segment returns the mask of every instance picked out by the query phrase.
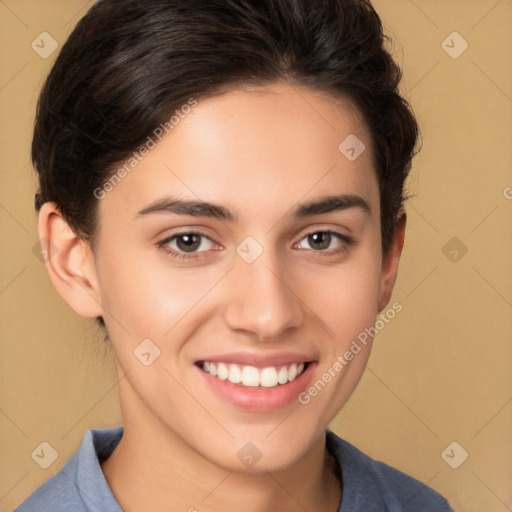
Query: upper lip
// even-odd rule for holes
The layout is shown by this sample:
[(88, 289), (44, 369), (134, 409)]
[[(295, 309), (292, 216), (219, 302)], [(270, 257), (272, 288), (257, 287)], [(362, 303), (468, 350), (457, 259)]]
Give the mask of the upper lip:
[(289, 352), (283, 352), (271, 354), (245, 353), (238, 352), (236, 353), (229, 353), (218, 355), (206, 356), (196, 361), (195, 363), (206, 362), (237, 364), (243, 366), (252, 366), (262, 368), (273, 366), (280, 366), (310, 362), (315, 359), (308, 355)]

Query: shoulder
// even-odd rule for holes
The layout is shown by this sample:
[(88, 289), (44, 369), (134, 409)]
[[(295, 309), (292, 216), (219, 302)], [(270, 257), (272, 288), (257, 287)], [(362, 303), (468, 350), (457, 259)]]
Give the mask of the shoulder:
[(81, 502), (76, 483), (77, 455), (73, 454), (67, 461), (63, 468), (56, 474), (35, 490), (14, 512), (25, 512), (48, 511), (52, 510), (56, 512), (64, 511), (77, 512), (86, 510)]
[(122, 436), (123, 430), (122, 426), (113, 428), (88, 430), (84, 435), (78, 451), (70, 457), (62, 468), (52, 477), (35, 490), (14, 512), (86, 512), (99, 509), (103, 512), (120, 512), (121, 509), (112, 495), (101, 469), (100, 460), (108, 457), (118, 443)]
[(342, 505), (339, 512), (343, 512), (351, 510), (369, 510), (377, 512), (415, 512), (419, 510), (423, 512), (454, 512), (447, 500), (433, 489), (416, 479), (384, 463), (373, 459), (348, 442), (342, 439), (332, 432), (327, 430), (327, 444), (329, 451), (335, 455), (341, 467), (343, 482), (343, 492)]

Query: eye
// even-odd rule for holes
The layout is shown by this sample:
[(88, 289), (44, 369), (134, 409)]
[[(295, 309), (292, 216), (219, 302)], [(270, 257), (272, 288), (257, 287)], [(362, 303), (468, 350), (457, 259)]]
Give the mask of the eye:
[(312, 250), (319, 252), (326, 251), (333, 248), (333, 244), (336, 246), (337, 241), (338, 249), (334, 251), (329, 251), (337, 253), (342, 252), (353, 243), (353, 239), (349, 236), (330, 230), (324, 231), (317, 231), (309, 233), (297, 244), (293, 247), (303, 248), (301, 245), (302, 240), (306, 240)]
[(198, 253), (204, 252), (209, 250), (216, 245), (210, 238), (203, 234), (198, 232), (187, 232), (173, 235), (158, 243), (158, 245), (172, 257), (180, 259), (194, 257)]
[[(168, 237), (157, 244), (162, 249), (171, 257), (177, 259), (200, 258), (202, 253), (212, 250), (219, 250), (218, 245), (207, 236), (199, 232), (183, 232)], [(353, 238), (347, 235), (330, 230), (310, 232), (302, 238), (301, 242), (294, 245), (294, 248), (308, 248), (302, 246), (302, 241), (306, 241), (309, 246), (309, 249), (317, 253), (323, 252), (327, 255), (334, 255), (345, 252), (349, 246), (354, 243)]]

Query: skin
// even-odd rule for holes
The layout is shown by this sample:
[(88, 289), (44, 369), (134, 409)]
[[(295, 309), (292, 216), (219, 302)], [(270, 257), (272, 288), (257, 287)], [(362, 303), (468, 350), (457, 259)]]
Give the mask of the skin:
[[(119, 393), (125, 430), (119, 446), (101, 467), (114, 494), (124, 511), (212, 511), (242, 509), (246, 511), (338, 510), (343, 488), (336, 478), (325, 449), (325, 429), (356, 387), (370, 354), (371, 342), (306, 406), (296, 401), (276, 411), (253, 412), (241, 410), (218, 396), (200, 379), (194, 362), (208, 355), (235, 352), (270, 354), (282, 351), (307, 354), (315, 363), (311, 384), (323, 374), (388, 304), (395, 281), (405, 233), (405, 215), (402, 211), (390, 252), (383, 256), (381, 246), (378, 182), (372, 160), (372, 145), (367, 128), (350, 103), (304, 88), (278, 84), (234, 90), (200, 102), (99, 204), (99, 228), (95, 253), (69, 229), (53, 203), (44, 204), (39, 217), (39, 233), (58, 248), (46, 265), (52, 282), (74, 310), (86, 317), (103, 316), (114, 349), (119, 379)], [(143, 215), (137, 213), (161, 198), (171, 196), (220, 204), (237, 214), (235, 221), (162, 212)], [(299, 205), (331, 194), (353, 194), (365, 199), (371, 211), (355, 207), (296, 219), (291, 212)], [(158, 243), (180, 232), (200, 231), (206, 237), (190, 259), (173, 259)], [(155, 343), (162, 353), (150, 366), (144, 366), (132, 352), (147, 337)], [(263, 247), (263, 253), (250, 265), (236, 253), (236, 247), (249, 235)], [(350, 133), (364, 142), (367, 149), (352, 163), (337, 148)], [(354, 238), (352, 245), (333, 236), (327, 249), (322, 250), (306, 235), (331, 230)], [(256, 465), (246, 468), (236, 454), (249, 441), (263, 454)], [(166, 246), (178, 252), (184, 246), (175, 239)]]

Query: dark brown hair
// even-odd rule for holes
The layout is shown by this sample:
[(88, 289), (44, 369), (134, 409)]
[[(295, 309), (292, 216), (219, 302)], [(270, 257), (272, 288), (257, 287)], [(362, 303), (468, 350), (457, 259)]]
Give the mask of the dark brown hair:
[(269, 84), (280, 81), (306, 86), (328, 93), (335, 98), (348, 98), (360, 112), (372, 136), (373, 156), (380, 188), (382, 248), (385, 253), (390, 246), (396, 226), (397, 213), (404, 203), (404, 186), (419, 135), (418, 126), (409, 105), (397, 92), (402, 73), (385, 47), (390, 38), (384, 34), (381, 21), (369, 0), (99, 0), (80, 21), (63, 46), (42, 89), (38, 105), (32, 148), (32, 160), (39, 177), (40, 188), (36, 196), (36, 210), (46, 201), (54, 201), (75, 233), (93, 243), (97, 224), (97, 198), (93, 192), (113, 175), (119, 164), (131, 156), (161, 124), (166, 123), (173, 112), (190, 99), (212, 95), (242, 84)]

